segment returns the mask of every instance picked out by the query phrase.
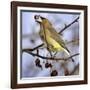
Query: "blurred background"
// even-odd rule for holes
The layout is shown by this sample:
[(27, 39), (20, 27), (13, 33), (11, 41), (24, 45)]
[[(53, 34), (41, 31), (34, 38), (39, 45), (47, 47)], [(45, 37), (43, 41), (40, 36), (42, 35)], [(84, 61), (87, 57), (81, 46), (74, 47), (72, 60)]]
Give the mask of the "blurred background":
[[(56, 30), (58, 32), (62, 30), (65, 26), (69, 24), (77, 18), (80, 14), (78, 13), (65, 13), (61, 12), (57, 13), (50, 13), (42, 12), (22, 11), (21, 26), (22, 26), (22, 49), (33, 48), (41, 44), (42, 42), (42, 41), (39, 35), (40, 27), (38, 23), (36, 21), (35, 23), (34, 16), (36, 15), (40, 15), (46, 18), (51, 22), (53, 26)], [(52, 64), (54, 66), (51, 68), (45, 68), (45, 62), (46, 64), (47, 60), (39, 58), (40, 62), (41, 66), (42, 64), (42, 70), (41, 68), (36, 66), (35, 61), (37, 58), (38, 57), (34, 57), (26, 52), (24, 52), (22, 53), (21, 68), (21, 76), (22, 78), (43, 77), (50, 77), (53, 70), (56, 70), (58, 72), (58, 76), (64, 76), (68, 75), (72, 73), (72, 75), (78, 75), (79, 73), (79, 56), (73, 57), (75, 61), (76, 62), (72, 62), (71, 60), (66, 61), (66, 62), (63, 60), (58, 61), (54, 61), (48, 60), (48, 62)], [(78, 53), (79, 53), (79, 22), (80, 24), (79, 20), (73, 24), (64, 31), (63, 30), (62, 37), (65, 40), (67, 48), (70, 50), (71, 54), (72, 55)], [(46, 48), (42, 48), (44, 49), (39, 49), (39, 54), (43, 56), (46, 56), (48, 54), (48, 50), (47, 52)], [(63, 58), (63, 57), (67, 57), (65, 53), (63, 52), (58, 52), (56, 56), (56, 57)], [(70, 42), (73, 41), (75, 42)]]

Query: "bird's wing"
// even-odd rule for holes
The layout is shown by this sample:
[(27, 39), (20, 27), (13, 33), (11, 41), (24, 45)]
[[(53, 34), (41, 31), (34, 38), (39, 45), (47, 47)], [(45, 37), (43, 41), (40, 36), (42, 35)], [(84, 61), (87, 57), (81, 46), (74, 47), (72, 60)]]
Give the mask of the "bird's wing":
[(61, 36), (59, 35), (53, 27), (49, 27), (48, 29), (51, 33), (51, 35), (50, 36), (56, 41), (65, 49), (70, 53), (70, 52), (65, 45), (65, 43)]

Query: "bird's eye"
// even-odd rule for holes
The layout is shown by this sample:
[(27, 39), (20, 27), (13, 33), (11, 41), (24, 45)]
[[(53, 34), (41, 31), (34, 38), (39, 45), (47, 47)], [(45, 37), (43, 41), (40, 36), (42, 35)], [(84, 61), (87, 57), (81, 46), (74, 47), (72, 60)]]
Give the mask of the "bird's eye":
[(36, 19), (39, 19), (39, 16), (36, 16)]
[(39, 15), (35, 15), (34, 17), (35, 19), (39, 19)]

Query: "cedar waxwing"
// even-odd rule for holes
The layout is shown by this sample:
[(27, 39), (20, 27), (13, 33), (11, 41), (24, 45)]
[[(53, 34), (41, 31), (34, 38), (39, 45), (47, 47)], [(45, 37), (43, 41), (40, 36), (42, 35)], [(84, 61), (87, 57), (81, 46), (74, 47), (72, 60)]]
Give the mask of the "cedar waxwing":
[(40, 32), (39, 33), (42, 40), (47, 46), (49, 50), (50, 51), (57, 52), (61, 51), (61, 50), (65, 52), (70, 56), (70, 52), (65, 45), (65, 43), (63, 39), (61, 38), (60, 34), (58, 34), (53, 26), (52, 26), (51, 22), (47, 19), (39, 15), (35, 15), (34, 17), (35, 21), (39, 23), (40, 25)]

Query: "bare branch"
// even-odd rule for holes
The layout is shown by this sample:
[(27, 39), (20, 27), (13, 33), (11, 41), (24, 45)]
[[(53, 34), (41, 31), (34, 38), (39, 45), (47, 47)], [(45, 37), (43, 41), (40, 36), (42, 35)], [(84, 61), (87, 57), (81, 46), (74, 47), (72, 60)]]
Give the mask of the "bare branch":
[(78, 43), (79, 41), (79, 39), (75, 40), (72, 40), (65, 43), (67, 44), (74, 43)]
[(23, 49), (22, 52), (32, 51), (36, 50), (44, 45), (44, 43), (41, 44), (36, 47), (32, 49), (28, 48), (27, 49)]
[(78, 21), (79, 17), (77, 17), (74, 21), (64, 27), (59, 33), (60, 34), (69, 27), (73, 24)]
[(37, 49), (37, 53), (39, 56), (39, 49)]
[(80, 54), (78, 53), (76, 54), (75, 54), (65, 59), (67, 60)]
[[(57, 58), (53, 57), (55, 58), (51, 57), (45, 57), (38, 54), (39, 53), (38, 49), (39, 51), (39, 48), (43, 46), (44, 44), (45, 43), (41, 44), (36, 47), (32, 49), (28, 48), (29, 49), (23, 49), (22, 52), (26, 52), (34, 56), (35, 56), (45, 59), (54, 60), (52, 59), (57, 60), (66, 60), (71, 58), (77, 55), (79, 55), (79, 53), (73, 55), (67, 58)], [(65, 44), (69, 44), (80, 40), (73, 40), (68, 42)], [(37, 54), (31, 52), (35, 50), (36, 50), (37, 50)], [(54, 56), (58, 53), (56, 52)]]
[(25, 51), (28, 53), (32, 55), (32, 56), (36, 56), (43, 59), (54, 60), (58, 61), (59, 60), (63, 60), (67, 61), (69, 59), (78, 55), (80, 54), (78, 53), (73, 55), (67, 58), (60, 58), (48, 57), (42, 56), (38, 54), (33, 53), (29, 51)]

